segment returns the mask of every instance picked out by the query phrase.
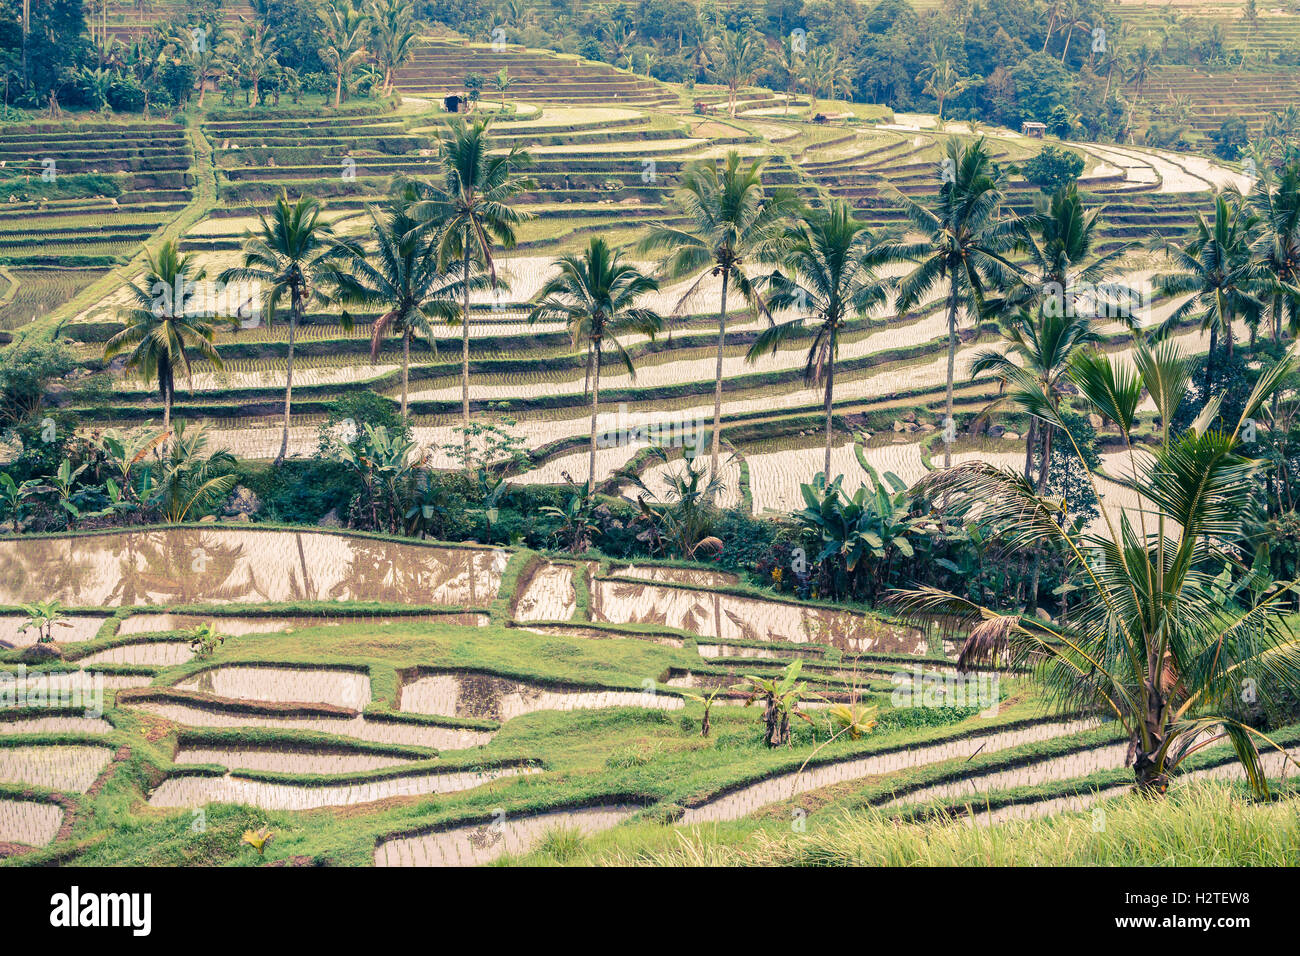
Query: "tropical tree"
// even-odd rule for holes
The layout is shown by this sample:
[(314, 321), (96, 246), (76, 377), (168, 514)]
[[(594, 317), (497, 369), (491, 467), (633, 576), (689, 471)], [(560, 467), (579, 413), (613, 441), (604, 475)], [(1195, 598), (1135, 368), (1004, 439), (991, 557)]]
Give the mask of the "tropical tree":
[(178, 423), (174, 440), (163, 454), (161, 472), (155, 495), (162, 516), (167, 522), (180, 523), (192, 514), (205, 515), (230, 494), (238, 478), (234, 471), (238, 463), (233, 455), (223, 450), (209, 452), (210, 435), (203, 425), (187, 428), (184, 423)]
[(806, 77), (806, 40), (791, 34), (783, 37), (778, 48), (772, 56), (773, 65), (779, 74), (785, 78), (785, 88), (784, 113), (788, 115), (790, 100), (798, 91), (799, 85)]
[(72, 622), (67, 620), (67, 612), (59, 601), (42, 601), (36, 603), (19, 605), (20, 609), (27, 617), (23, 624), (18, 627), (18, 633), (25, 633), (29, 630), (37, 631), (37, 643), (50, 643), (54, 641), (53, 627), (73, 627)]
[[(917, 266), (899, 281), (895, 308), (905, 313), (923, 302), (928, 294), (945, 284), (948, 337), (945, 412), (945, 437), (951, 437), (953, 426), (953, 388), (958, 337), (959, 310), (964, 307), (973, 318), (985, 315), (985, 294), (992, 288), (1005, 287), (1019, 271), (1006, 257), (1022, 233), (1022, 225), (1015, 217), (999, 218), (1005, 195), (1003, 173), (992, 162), (983, 137), (966, 146), (953, 136), (946, 143), (940, 166), (942, 182), (932, 209), (899, 193), (897, 197), (913, 227), (925, 236), (924, 240), (886, 243), (880, 252), (882, 259), (911, 260)], [(944, 468), (951, 464), (951, 441), (945, 441)]]
[(170, 431), (176, 369), (181, 368), (192, 382), (192, 370), (188, 349), (192, 349), (218, 369), (225, 367), (214, 343), (214, 325), (210, 319), (187, 308), (187, 303), (206, 274), (193, 253), (182, 254), (177, 240), (165, 240), (156, 253), (145, 250), (146, 267), (142, 286), (130, 282), (125, 289), (129, 304), (119, 315), (126, 326), (107, 341), (104, 352), (106, 361), (125, 353), (127, 357), (126, 366), (147, 381), (156, 381), (163, 404), (163, 428)]
[(259, 89), (262, 78), (273, 71), (278, 63), (278, 54), (274, 38), (269, 32), (265, 21), (258, 21), (245, 24), (234, 47), (236, 67), (239, 73), (249, 84), (249, 106), (256, 107), (259, 102)]
[(717, 81), (726, 86), (728, 95), (728, 116), (735, 117), (738, 93), (745, 87), (752, 85), (764, 59), (764, 48), (761, 42), (753, 37), (748, 31), (728, 31), (722, 33), (710, 57), (710, 73)]
[[(410, 212), (435, 234), (439, 260), (445, 266), (459, 258), (461, 276), (471, 275), (471, 263), (476, 262), (486, 269), (492, 289), (499, 287), (493, 251), (498, 243), (508, 249), (516, 243), (515, 226), (531, 217), (511, 204), (516, 197), (534, 187), (534, 181), (516, 174), (531, 163), (530, 155), (517, 144), (505, 150), (496, 150), (489, 135), (490, 117), (470, 122), (452, 118), (439, 144), (440, 181), (414, 183), (419, 200)], [(470, 421), (469, 382), (469, 283), (462, 284), (462, 407), (465, 439), (468, 444)]]
[(872, 237), (866, 225), (854, 219), (852, 208), (842, 200), (833, 200), (825, 212), (814, 212), (790, 227), (780, 243), (784, 250), (780, 268), (769, 277), (768, 307), (773, 310), (794, 309), (798, 314), (791, 320), (770, 326), (760, 333), (748, 353), (749, 362), (768, 352), (775, 353), (784, 341), (802, 334), (811, 322), (813, 335), (804, 366), (804, 380), (806, 387), (824, 386), (825, 440), (824, 474), (830, 479), (833, 432), (833, 394), (835, 363), (841, 332), (848, 321), (886, 304), (890, 283), (876, 275)]
[(507, 92), (514, 84), (514, 80), (509, 74), (508, 68), (503, 67), (498, 73), (494, 79), (494, 84), (500, 94), (500, 98), (501, 110), (504, 112), (506, 105), (505, 97)]
[[(434, 243), (410, 215), (410, 204), (414, 199), (414, 190), (406, 189), (391, 201), (386, 211), (368, 206), (371, 225), (369, 236), (374, 251), (357, 241), (343, 243), (347, 251), (335, 284), (337, 299), (345, 304), (385, 309), (373, 324), (371, 340), (371, 363), (376, 363), (386, 335), (396, 334), (402, 339), (401, 386), (401, 418), (408, 418), (408, 393), (411, 340), (418, 335), (431, 351), (437, 352), (433, 324), (445, 324), (459, 319), (464, 278), (459, 272), (459, 262), (450, 273), (441, 268)], [(471, 287), (476, 278), (471, 271)]]
[(924, 84), (922, 92), (934, 98), (938, 108), (938, 120), (942, 125), (945, 103), (949, 98), (958, 96), (970, 86), (971, 78), (961, 76), (960, 72), (950, 59), (944, 58), (931, 62), (917, 77), (917, 81)]
[(419, 38), (419, 28), (413, 17), (411, 6), (403, 0), (372, 0), (368, 10), (371, 32), (371, 46), (376, 62), (384, 75), (383, 90), (385, 96), (392, 92), (395, 71), (403, 65), (412, 55)]
[(809, 114), (815, 113), (818, 94), (824, 91), (830, 100), (834, 101), (837, 87), (847, 90), (851, 85), (855, 76), (850, 64), (842, 55), (838, 47), (823, 45), (815, 49), (808, 59), (807, 67), (810, 95)]
[(359, 9), (349, 0), (330, 0), (318, 13), (322, 23), (322, 36), (324, 44), (318, 51), (322, 60), (334, 73), (336, 78), (335, 107), (340, 106), (347, 93), (347, 79), (355, 68), (367, 58), (366, 44), (370, 37), (371, 22), (367, 13)]
[(272, 208), (270, 216), (259, 215), (260, 229), (247, 233), (244, 243), (241, 266), (224, 270), (220, 277), (221, 282), (256, 282), (268, 293), (265, 308), (268, 324), (273, 324), (283, 298), (289, 299), (289, 331), (287, 344), (285, 397), (281, 447), (275, 459), (276, 464), (282, 462), (288, 451), (296, 331), (308, 307), (323, 307), (331, 302), (329, 291), (338, 280), (337, 260), (347, 251), (336, 241), (332, 227), (321, 219), (322, 204), (314, 198), (303, 194), (292, 204), (283, 190)]
[(1165, 241), (1163, 249), (1175, 270), (1155, 276), (1156, 289), (1166, 296), (1187, 296), (1187, 300), (1170, 315), (1165, 324), (1171, 327), (1192, 316), (1198, 317), (1202, 329), (1211, 333), (1204, 375), (1206, 394), (1211, 389), (1218, 338), (1223, 337), (1227, 354), (1231, 358), (1233, 347), (1233, 320), (1243, 316), (1252, 324), (1257, 322), (1265, 306), (1255, 294), (1265, 274), (1264, 267), (1253, 257), (1251, 248), (1259, 218), (1239, 199), (1231, 200), (1225, 193), (1216, 195), (1213, 224), (1208, 224), (1200, 211), (1196, 215), (1196, 234), (1181, 247)]
[(763, 721), (765, 741), (769, 747), (788, 746), (790, 742), (790, 717), (797, 717), (811, 724), (812, 720), (800, 707), (806, 691), (806, 682), (799, 680), (803, 659), (797, 659), (786, 666), (779, 677), (768, 678), (746, 674), (742, 682), (732, 688), (743, 693), (745, 707), (760, 701), (764, 708)]
[[(1174, 436), (1169, 427), (1188, 388), (1190, 366), (1168, 339), (1153, 347), (1139, 340), (1130, 366), (1101, 352), (1080, 353), (1072, 360), (1069, 377), (1085, 407), (1115, 423), (1129, 455), (1132, 488), (1139, 506), (1116, 517), (1103, 510), (1104, 533), (1090, 533), (1067, 520), (1061, 502), (1038, 495), (1022, 475), (981, 462), (968, 462), (923, 478), (916, 489), (961, 508), (977, 501), (981, 519), (1001, 526), (1000, 545), (1013, 552), (1045, 543), (1061, 552), (1078, 582), (1067, 619), (1047, 620), (1033, 613), (1004, 614), (947, 591), (922, 586), (892, 594), (892, 602), (909, 618), (942, 622), (966, 634), (958, 666), (993, 660), (1032, 669), (1058, 707), (1109, 714), (1129, 737), (1129, 758), (1140, 791), (1165, 793), (1171, 776), (1188, 757), (1220, 739), (1229, 741), (1256, 791), (1267, 791), (1257, 743), (1272, 744), (1264, 734), (1230, 716), (1244, 686), (1268, 703), (1300, 682), (1300, 642), (1285, 625), (1283, 601), (1296, 584), (1273, 582), (1265, 569), (1242, 563), (1243, 524), (1250, 512), (1254, 475), (1263, 463), (1243, 456), (1242, 429), (1295, 365), (1293, 354), (1262, 372), (1237, 421), (1220, 423), (1218, 398), (1211, 399), (1187, 430)], [(1137, 408), (1149, 396), (1163, 425), (1152, 455), (1140, 460), (1131, 449)], [(1025, 394), (1025, 407), (1078, 448), (1070, 426), (1046, 396)], [(1095, 489), (1098, 478), (1084, 462), (1082, 473)]]
[(685, 448), (679, 468), (667, 450), (660, 445), (648, 449), (651, 466), (660, 466), (664, 489), (660, 492), (653, 491), (634, 470), (624, 470), (618, 475), (640, 491), (636, 498), (640, 512), (637, 522), (646, 526), (637, 535), (638, 540), (646, 543), (651, 554), (664, 552), (692, 561), (704, 554), (722, 552), (724, 542), (713, 533), (719, 515), (713, 503), (723, 490), (723, 480), (717, 476), (709, 477), (702, 463), (697, 467), (693, 449)]
[(587, 494), (594, 494), (596, 479), (597, 426), (602, 358), (608, 351), (618, 357), (631, 378), (635, 378), (634, 364), (619, 337), (633, 332), (648, 336), (651, 341), (662, 326), (662, 318), (655, 312), (638, 304), (644, 296), (659, 289), (658, 281), (624, 259), (620, 250), (610, 248), (603, 238), (593, 237), (582, 255), (565, 255), (553, 262), (559, 273), (546, 282), (537, 293), (528, 321), (559, 321), (565, 323), (575, 348), (581, 346), (588, 354), (592, 377), (592, 394)]
[(787, 220), (801, 206), (792, 191), (782, 189), (765, 192), (760, 172), (764, 161), (760, 157), (744, 168), (739, 153), (733, 150), (727, 154), (720, 171), (714, 160), (695, 161), (684, 168), (672, 200), (686, 221), (684, 225), (654, 223), (639, 248), (645, 253), (664, 252), (660, 268), (666, 277), (674, 279), (693, 274), (697, 277), (680, 298), (673, 312), (679, 315), (707, 278), (721, 278), (710, 476), (717, 476), (720, 451), (720, 423), (728, 298), (732, 285), (756, 313), (771, 317), (748, 271), (749, 260), (770, 256)]
[(1269, 295), (1273, 340), (1280, 342), (1284, 316), (1291, 334), (1300, 333), (1300, 160), (1287, 165), (1276, 179), (1266, 173), (1266, 167), (1261, 166), (1261, 172), (1246, 200), (1258, 221), (1259, 230), (1252, 244), (1252, 254), (1269, 275)]

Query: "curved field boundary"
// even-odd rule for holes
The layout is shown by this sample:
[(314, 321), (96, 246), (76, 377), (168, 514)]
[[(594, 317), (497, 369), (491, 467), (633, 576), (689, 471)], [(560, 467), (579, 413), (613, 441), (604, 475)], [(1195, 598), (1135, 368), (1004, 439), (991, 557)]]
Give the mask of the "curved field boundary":
[(394, 777), (366, 783), (345, 782), (313, 785), (300, 785), (247, 779), (231, 774), (219, 777), (199, 776), (174, 776), (163, 782), (148, 799), (150, 806), (194, 808), (211, 803), (233, 803), (253, 806), (266, 810), (302, 811), (329, 807), (362, 804), (398, 797), (448, 793), (471, 789), (500, 778), (541, 772), (535, 767), (508, 767), (483, 771), (446, 771)]
[(614, 827), (642, 809), (633, 804), (605, 804), (511, 818), (503, 813), (492, 821), (452, 827), (419, 835), (392, 837), (378, 842), (374, 855), (375, 866), (474, 866), (489, 862), (505, 854), (519, 854), (529, 851), (551, 831), (574, 830), (586, 835)]
[(233, 664), (224, 664), (203, 670), (174, 685), (177, 690), (198, 692), (228, 699), (283, 703), (303, 702), (329, 705), (355, 711), (363, 710), (372, 700), (369, 673), (363, 669), (314, 667), (289, 665), (281, 666)]
[(63, 792), (85, 792), (114, 757), (114, 749), (102, 746), (66, 745), (0, 746), (0, 783), (22, 784)]
[(335, 714), (308, 709), (286, 710), (278, 713), (274, 710), (234, 706), (239, 702), (201, 701), (175, 697), (157, 696), (152, 699), (135, 697), (126, 702), (130, 708), (188, 727), (201, 728), (226, 728), (253, 727), (297, 731), (312, 731), (377, 743), (417, 746), (443, 750), (454, 750), (486, 745), (495, 732), (442, 726), (412, 721), (382, 719), (376, 716)]
[(967, 757), (1085, 731), (1099, 724), (1093, 718), (1060, 722), (1044, 721), (1016, 728), (1003, 729), (980, 735), (968, 735), (925, 745), (907, 746), (877, 754), (872, 754), (775, 775), (729, 790), (688, 807), (678, 822), (685, 825), (739, 819), (766, 805), (786, 800), (805, 792), (836, 784), (922, 765)]
[(18, 844), (23, 846), (40, 847), (51, 843), (57, 836), (63, 821), (63, 811), (57, 804), (35, 801), (0, 798), (0, 856), (4, 855), (3, 851), (5, 844)]
[(399, 708), (405, 712), (454, 717), (494, 719), (503, 722), (525, 714), (543, 710), (564, 711), (621, 707), (634, 707), (661, 710), (683, 709), (685, 702), (680, 696), (615, 688), (591, 688), (574, 685), (549, 686), (480, 673), (441, 673), (423, 675), (402, 683)]

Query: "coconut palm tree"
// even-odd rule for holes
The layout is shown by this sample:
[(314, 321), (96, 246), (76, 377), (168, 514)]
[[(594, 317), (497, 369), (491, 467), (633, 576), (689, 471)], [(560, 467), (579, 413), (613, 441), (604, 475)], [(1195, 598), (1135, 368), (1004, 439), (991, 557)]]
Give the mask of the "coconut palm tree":
[(370, 18), (366, 13), (354, 6), (351, 0), (331, 0), (318, 12), (322, 25), (322, 37), (324, 44), (318, 51), (323, 62), (336, 74), (336, 87), (334, 103), (336, 109), (346, 96), (346, 79), (358, 65), (364, 61), (367, 55), (366, 43), (370, 38)]
[(762, 43), (747, 31), (728, 31), (722, 33), (710, 58), (710, 73), (720, 83), (726, 86), (728, 95), (728, 115), (734, 118), (739, 90), (752, 84), (764, 60), (764, 48)]
[(846, 322), (886, 303), (890, 283), (876, 275), (872, 237), (866, 225), (854, 219), (851, 206), (840, 200), (834, 200), (825, 212), (814, 213), (790, 227), (782, 244), (786, 247), (780, 268), (770, 276), (768, 305), (770, 309), (794, 308), (801, 312), (794, 319), (768, 327), (759, 335), (746, 357), (751, 361), (766, 352), (775, 353), (783, 342), (802, 333), (810, 323), (814, 334), (803, 369), (805, 385), (812, 387), (824, 384), (825, 431), (826, 435), (824, 475), (831, 482), (832, 420), (834, 374), (840, 334)]
[(1265, 306), (1255, 294), (1265, 276), (1264, 268), (1252, 255), (1251, 247), (1258, 218), (1238, 197), (1232, 200), (1224, 192), (1216, 195), (1214, 221), (1210, 225), (1198, 210), (1196, 235), (1181, 247), (1165, 241), (1164, 249), (1175, 270), (1155, 276), (1155, 286), (1165, 296), (1189, 295), (1187, 299), (1165, 322), (1169, 328), (1194, 315), (1198, 317), (1203, 330), (1209, 329), (1210, 337), (1203, 382), (1207, 395), (1212, 385), (1214, 360), (1219, 336), (1223, 335), (1227, 355), (1231, 358), (1233, 347), (1233, 321), (1239, 316), (1256, 323)]
[[(1115, 517), (1103, 509), (1104, 533), (1089, 533), (1068, 520), (1061, 502), (1040, 496), (1021, 475), (978, 461), (933, 473), (919, 483), (919, 492), (948, 499), (953, 510), (977, 503), (981, 520), (1001, 526), (1000, 543), (1012, 552), (1046, 544), (1060, 551), (1077, 582), (1067, 623), (1043, 619), (1034, 613), (1004, 614), (947, 591), (923, 587), (893, 593), (890, 600), (910, 619), (941, 620), (966, 635), (958, 666), (993, 660), (1032, 669), (1057, 707), (1112, 716), (1129, 738), (1129, 758), (1139, 790), (1160, 794), (1185, 759), (1210, 744), (1226, 738), (1241, 761), (1254, 788), (1266, 791), (1257, 742), (1271, 743), (1263, 733), (1235, 720), (1230, 712), (1244, 686), (1253, 686), (1264, 703), (1300, 683), (1300, 642), (1285, 625), (1283, 601), (1296, 582), (1279, 584), (1242, 563), (1243, 524), (1250, 511), (1254, 476), (1263, 463), (1243, 457), (1242, 428), (1295, 365), (1293, 354), (1262, 372), (1237, 421), (1218, 424), (1220, 402), (1213, 398), (1188, 429), (1175, 437), (1166, 426), (1150, 459), (1129, 458), (1139, 507)], [(1189, 366), (1168, 339), (1153, 347), (1140, 341), (1133, 356), (1136, 371), (1100, 352), (1078, 353), (1068, 374), (1084, 406), (1115, 423), (1130, 454), (1137, 409), (1147, 393), (1156, 405), (1161, 422), (1171, 422), (1188, 388)], [(1077, 447), (1077, 441), (1046, 395), (1027, 388), (1020, 400), (1027, 409)], [(1085, 463), (1080, 474), (1096, 488), (1096, 477)]]
[(1261, 175), (1247, 197), (1247, 202), (1258, 220), (1259, 231), (1252, 244), (1252, 251), (1257, 261), (1270, 275), (1272, 335), (1275, 342), (1280, 341), (1284, 315), (1292, 336), (1300, 330), (1300, 162), (1293, 162), (1284, 168), (1276, 179), (1269, 175), (1265, 164), (1260, 164)]
[[(421, 224), (410, 216), (410, 203), (414, 201), (414, 190), (408, 189), (394, 197), (385, 212), (371, 205), (367, 211), (371, 224), (369, 237), (375, 249), (371, 251), (358, 241), (345, 241), (346, 258), (336, 280), (336, 297), (340, 302), (386, 310), (374, 321), (371, 340), (371, 363), (376, 363), (386, 335), (397, 334), (402, 341), (401, 384), (401, 416), (408, 418), (408, 392), (411, 340), (418, 335), (433, 352), (437, 352), (433, 324), (452, 322), (460, 316), (459, 300), (464, 282), (458, 268), (451, 272), (442, 270), (433, 241), (417, 227)], [(471, 288), (477, 278), (471, 271)]]
[(402, 0), (373, 0), (367, 9), (371, 31), (371, 46), (376, 62), (384, 76), (383, 91), (386, 96), (392, 92), (395, 70), (403, 65), (411, 56), (419, 37), (419, 28), (412, 15), (410, 5)]
[(259, 102), (259, 88), (262, 77), (272, 72), (278, 64), (278, 53), (273, 36), (269, 33), (265, 22), (246, 23), (235, 47), (236, 66), (240, 75), (250, 83), (249, 100), (250, 107), (256, 107)]
[(761, 180), (762, 157), (743, 168), (740, 154), (733, 150), (727, 154), (720, 171), (714, 160), (702, 160), (686, 165), (672, 200), (686, 220), (683, 226), (655, 223), (639, 248), (643, 253), (665, 252), (660, 271), (671, 280), (692, 274), (697, 277), (678, 301), (673, 313), (680, 314), (707, 277), (721, 278), (721, 284), (710, 476), (718, 476), (720, 448), (720, 420), (728, 297), (733, 285), (755, 312), (768, 316), (768, 311), (747, 270), (751, 257), (761, 259), (800, 204), (792, 191), (781, 189), (766, 193)]
[[(1058, 413), (1067, 383), (1067, 375), (1075, 354), (1099, 342), (1100, 338), (1090, 318), (1068, 310), (1045, 309), (1038, 312), (1022, 309), (1002, 328), (1006, 343), (1003, 349), (988, 349), (975, 354), (971, 367), (972, 379), (990, 371), (1002, 384), (1003, 393), (985, 411), (985, 415), (1000, 407), (1020, 407), (1019, 397), (1024, 393), (1045, 396)], [(1024, 477), (1040, 497), (1045, 494), (1050, 474), (1054, 435), (1052, 427), (1043, 427), (1032, 414), (1026, 436)], [(1042, 552), (1035, 549), (1028, 593), (1031, 606), (1036, 606)], [(1034, 447), (1038, 450), (1039, 465), (1036, 480), (1033, 474)]]
[(331, 225), (321, 220), (322, 204), (314, 198), (303, 194), (292, 204), (283, 190), (272, 207), (270, 216), (259, 215), (260, 229), (247, 233), (244, 243), (241, 266), (224, 270), (220, 277), (221, 282), (256, 282), (269, 292), (264, 311), (269, 325), (274, 322), (281, 301), (286, 295), (290, 301), (282, 443), (274, 462), (281, 463), (287, 454), (291, 413), (293, 372), (296, 331), (308, 307), (329, 305), (331, 301), (329, 291), (337, 281), (337, 259), (347, 251), (336, 241)]
[[(413, 183), (420, 199), (411, 209), (412, 216), (425, 222), (422, 228), (435, 231), (439, 260), (445, 266), (459, 258), (461, 276), (470, 274), (472, 261), (486, 268), (492, 289), (499, 286), (493, 252), (497, 244), (510, 249), (516, 242), (515, 226), (532, 217), (511, 204), (512, 200), (535, 186), (532, 180), (516, 174), (532, 163), (529, 154), (516, 144), (505, 150), (494, 149), (489, 133), (490, 117), (468, 122), (452, 118), (439, 143), (440, 181)], [(469, 283), (462, 285), (462, 394), (464, 441), (468, 452), (470, 437), (469, 364)]]
[(192, 369), (187, 349), (192, 349), (218, 369), (225, 367), (214, 343), (214, 327), (209, 318), (187, 310), (187, 300), (194, 293), (196, 284), (207, 277), (193, 253), (182, 254), (177, 240), (166, 240), (154, 254), (145, 249), (146, 267), (142, 286), (132, 283), (125, 286), (130, 305), (119, 314), (126, 326), (109, 339), (105, 346), (105, 360), (127, 353), (126, 367), (137, 372), (145, 381), (156, 381), (163, 404), (163, 432), (170, 431), (176, 369), (182, 366), (187, 377), (192, 379)]
[(945, 103), (950, 97), (958, 96), (970, 86), (971, 78), (961, 76), (960, 72), (948, 58), (932, 61), (918, 76), (917, 80), (924, 83), (922, 92), (933, 97), (936, 101), (938, 109), (938, 121), (942, 130)]
[(515, 81), (509, 74), (508, 68), (503, 67), (497, 74), (494, 79), (494, 84), (500, 94), (500, 103), (502, 112), (504, 112), (506, 105), (506, 92), (514, 85)]
[(658, 289), (658, 281), (625, 260), (620, 250), (610, 248), (603, 238), (593, 237), (582, 255), (565, 255), (553, 262), (559, 273), (545, 283), (537, 294), (528, 321), (562, 321), (567, 325), (574, 347), (581, 346), (589, 353), (592, 372), (592, 398), (587, 496), (594, 494), (596, 473), (597, 425), (601, 361), (607, 350), (619, 358), (630, 376), (635, 377), (634, 364), (618, 336), (633, 332), (646, 335), (652, 340), (663, 324), (658, 313), (637, 304), (645, 295)]
[(783, 37), (777, 51), (772, 54), (773, 65), (779, 74), (785, 78), (785, 89), (784, 114), (788, 115), (790, 100), (798, 92), (799, 84), (806, 79), (806, 41), (800, 40), (792, 34)]
[[(1023, 234), (1023, 225), (1015, 218), (998, 218), (1005, 197), (1003, 173), (993, 164), (983, 137), (966, 146), (954, 136), (947, 140), (940, 166), (943, 180), (931, 209), (899, 193), (897, 198), (915, 229), (926, 236), (922, 241), (886, 243), (882, 251), (885, 259), (913, 261), (917, 267), (900, 280), (895, 307), (902, 314), (923, 303), (928, 294), (946, 284), (948, 343), (945, 413), (947, 435), (953, 427), (953, 388), (958, 337), (959, 311), (963, 306), (972, 317), (985, 315), (985, 295), (990, 289), (1007, 286), (1021, 271), (1005, 257)], [(950, 442), (945, 441), (944, 467), (951, 465)]]

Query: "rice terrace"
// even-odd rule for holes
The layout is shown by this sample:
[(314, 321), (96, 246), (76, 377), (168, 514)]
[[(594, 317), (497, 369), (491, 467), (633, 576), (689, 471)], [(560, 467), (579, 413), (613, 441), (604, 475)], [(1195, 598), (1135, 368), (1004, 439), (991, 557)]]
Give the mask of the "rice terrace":
[(0, 175), (0, 872), (37, 867), (769, 867), (1276, 867), (1300, 864), (1300, 8), (1293, 0), (766, 0), (457, 0), (4, 0)]

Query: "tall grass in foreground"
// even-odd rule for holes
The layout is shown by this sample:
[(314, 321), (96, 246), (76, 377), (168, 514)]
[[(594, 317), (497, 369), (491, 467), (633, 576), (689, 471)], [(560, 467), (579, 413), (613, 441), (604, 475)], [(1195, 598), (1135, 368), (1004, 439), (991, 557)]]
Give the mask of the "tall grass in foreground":
[(1160, 801), (1134, 794), (1101, 802), (1105, 815), (1090, 811), (989, 826), (972, 826), (964, 822), (900, 823), (885, 810), (847, 811), (819, 826), (810, 817), (808, 833), (793, 833), (787, 825), (758, 827), (737, 843), (723, 826), (681, 829), (671, 841), (641, 845), (611, 830), (603, 846), (579, 862), (610, 866), (1180, 866), (1283, 866), (1300, 864), (1300, 800), (1293, 794), (1274, 803), (1251, 802), (1240, 787), (1208, 781), (1179, 787)]

